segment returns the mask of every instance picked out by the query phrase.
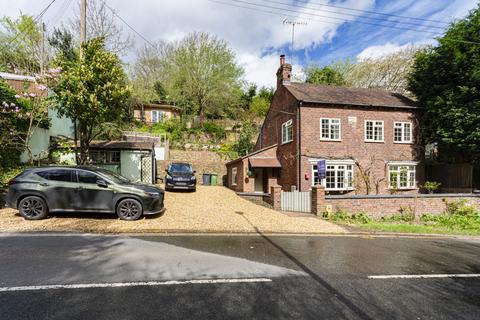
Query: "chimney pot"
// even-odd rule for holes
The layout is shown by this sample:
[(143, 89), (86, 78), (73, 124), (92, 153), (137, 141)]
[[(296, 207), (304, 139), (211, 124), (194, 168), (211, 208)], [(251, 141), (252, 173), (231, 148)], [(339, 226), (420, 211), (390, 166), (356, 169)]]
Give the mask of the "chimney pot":
[(283, 54), (281, 55), (280, 56), (280, 66), (284, 65), (285, 63), (285, 55)]

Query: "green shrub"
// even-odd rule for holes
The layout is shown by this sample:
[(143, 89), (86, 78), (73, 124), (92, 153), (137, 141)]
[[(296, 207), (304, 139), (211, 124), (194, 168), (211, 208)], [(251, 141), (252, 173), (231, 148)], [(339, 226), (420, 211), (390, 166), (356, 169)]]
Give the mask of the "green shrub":
[(21, 166), (17, 166), (15, 167), (5, 168), (1, 168), (0, 173), (0, 191), (5, 189), (6, 188), (9, 181), (22, 172), (25, 168), (26, 167)]
[(352, 217), (355, 221), (363, 224), (367, 224), (371, 222), (372, 220), (372, 219), (367, 213), (363, 212), (360, 212), (352, 216)]
[(446, 207), (445, 213), (449, 215), (460, 215), (464, 216), (477, 215), (479, 214), (475, 206), (467, 204), (467, 200), (463, 199), (455, 201), (451, 201), (451, 202), (445, 199), (444, 200)]
[(226, 134), (225, 129), (221, 126), (215, 123), (210, 121), (211, 122), (205, 122), (203, 125), (203, 132), (204, 132), (212, 136), (215, 140), (217, 142), (225, 138)]
[(441, 183), (434, 181), (426, 181), (424, 185), (422, 186), (428, 193), (432, 193), (437, 190), (438, 190), (441, 185)]

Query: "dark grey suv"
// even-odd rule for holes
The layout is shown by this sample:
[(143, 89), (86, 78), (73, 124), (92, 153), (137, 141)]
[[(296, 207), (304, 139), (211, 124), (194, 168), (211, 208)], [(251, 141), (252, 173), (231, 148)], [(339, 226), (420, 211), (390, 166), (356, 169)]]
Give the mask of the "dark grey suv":
[(46, 217), (49, 212), (94, 212), (115, 213), (123, 220), (137, 220), (143, 215), (157, 214), (164, 211), (164, 191), (160, 188), (150, 185), (131, 182), (127, 179), (115, 173), (104, 169), (93, 167), (49, 167), (29, 168), (10, 181), (6, 197), (6, 205), (19, 211), (24, 218), (30, 220), (38, 220)]

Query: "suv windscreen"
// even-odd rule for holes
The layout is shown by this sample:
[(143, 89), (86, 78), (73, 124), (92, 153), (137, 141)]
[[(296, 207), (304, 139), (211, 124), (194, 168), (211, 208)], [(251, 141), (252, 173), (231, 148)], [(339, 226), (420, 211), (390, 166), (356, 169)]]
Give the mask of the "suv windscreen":
[(122, 176), (121, 175), (105, 169), (98, 169), (98, 171), (108, 179), (113, 182), (117, 184), (129, 183), (130, 181), (130, 180)]
[(48, 180), (57, 181), (68, 182), (72, 182), (76, 181), (76, 180), (73, 175), (74, 171), (73, 170), (61, 169), (50, 169), (52, 170), (48, 170), (37, 172), (36, 174), (41, 177)]
[(171, 164), (168, 169), (169, 172), (172, 173), (193, 173), (192, 167), (188, 164)]

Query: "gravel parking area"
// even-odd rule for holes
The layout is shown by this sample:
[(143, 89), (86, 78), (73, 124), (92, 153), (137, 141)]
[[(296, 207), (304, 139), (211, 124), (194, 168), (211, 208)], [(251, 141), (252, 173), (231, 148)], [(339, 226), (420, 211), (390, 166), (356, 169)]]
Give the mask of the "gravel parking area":
[(0, 209), (0, 232), (52, 231), (63, 232), (102, 232), (113, 233), (202, 232), (235, 233), (256, 233), (257, 231), (267, 233), (347, 233), (345, 228), (313, 216), (292, 216), (258, 205), (239, 197), (232, 191), (224, 187), (210, 187), (198, 186), (196, 193), (186, 192), (167, 192), (165, 202), (167, 210), (162, 216), (154, 216), (131, 222), (121, 221), (115, 215), (101, 214), (56, 214), (42, 221), (25, 221), (16, 210), (8, 209)]

